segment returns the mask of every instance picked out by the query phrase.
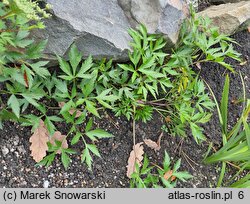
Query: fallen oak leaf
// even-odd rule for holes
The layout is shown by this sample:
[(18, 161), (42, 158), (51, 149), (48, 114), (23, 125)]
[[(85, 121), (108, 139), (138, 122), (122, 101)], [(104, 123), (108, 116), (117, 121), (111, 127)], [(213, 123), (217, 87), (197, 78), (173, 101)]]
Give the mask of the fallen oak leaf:
[(136, 143), (138, 144), (134, 145), (133, 149), (130, 153), (130, 156), (128, 160), (128, 165), (126, 166), (127, 168), (127, 177), (130, 178), (131, 178), (131, 175), (135, 172), (135, 168), (136, 164), (137, 163), (140, 168), (141, 164), (141, 163), (143, 159), (143, 155), (144, 153), (142, 144), (144, 143), (142, 142), (140, 143)]
[[(75, 112), (76, 110), (76, 116), (75, 117), (77, 118), (81, 116), (82, 114), (82, 112), (73, 108), (72, 108), (68, 111), (72, 116)], [(65, 102), (59, 102), (58, 104), (61, 109), (65, 104)]]
[[(53, 145), (55, 145), (55, 141), (58, 141), (62, 142), (62, 146), (60, 146), (64, 149), (67, 149), (68, 148), (68, 144), (66, 139), (66, 135), (62, 135), (61, 132), (57, 131), (56, 131), (53, 136), (49, 139), (49, 142)], [(58, 149), (57, 154), (61, 154), (61, 151), (59, 150)]]
[(40, 120), (39, 125), (35, 130), (33, 134), (30, 138), (29, 140), (31, 143), (30, 149), (31, 151), (31, 155), (36, 162), (40, 162), (46, 155), (46, 151), (48, 150), (47, 142), (49, 141), (49, 134), (47, 128), (46, 128), (44, 123), (43, 120)]

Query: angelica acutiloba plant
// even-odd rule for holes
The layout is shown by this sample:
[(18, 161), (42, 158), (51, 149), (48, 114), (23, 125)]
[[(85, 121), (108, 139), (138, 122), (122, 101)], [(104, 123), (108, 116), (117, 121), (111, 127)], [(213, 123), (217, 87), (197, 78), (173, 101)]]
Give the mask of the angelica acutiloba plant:
[[(90, 55), (86, 60), (74, 44), (69, 51), (68, 61), (58, 56), (59, 69), (56, 73), (47, 68), (48, 61), (39, 61), (46, 45), (46, 41), (35, 43), (29, 36), (30, 30), (44, 28), (43, 19), (50, 16), (46, 11), (49, 6), (42, 10), (36, 2), (21, 0), (9, 0), (0, 2), (0, 81), (3, 85), (0, 95), (2, 102), (0, 113), (0, 123), (5, 120), (12, 120), (20, 123), (24, 126), (32, 126), (31, 147), (32, 155), (36, 162), (43, 165), (50, 165), (58, 153), (66, 169), (70, 163), (70, 155), (77, 153), (72, 147), (77, 144), (81, 144), (81, 159), (91, 168), (93, 161), (93, 156), (101, 156), (95, 143), (97, 140), (112, 137), (112, 135), (101, 129), (95, 129), (94, 118), (101, 117), (100, 111), (108, 109), (114, 111), (116, 116), (125, 115), (127, 119), (140, 120), (150, 123), (153, 111), (157, 111), (165, 119), (166, 125), (162, 128), (173, 135), (185, 136), (190, 128), (197, 144), (205, 139), (200, 125), (210, 120), (213, 103), (206, 92), (204, 84), (192, 69), (193, 64), (200, 62), (198, 59), (206, 56), (206, 60), (219, 61), (223, 65), (224, 59), (215, 57), (221, 55), (236, 58), (236, 53), (232, 51), (231, 39), (220, 35), (213, 29), (200, 31), (199, 26), (204, 27), (204, 21), (192, 19), (182, 26), (187, 28), (186, 32), (181, 33), (181, 43), (171, 55), (164, 53), (166, 42), (162, 36), (148, 34), (145, 26), (141, 25), (138, 30), (131, 29), (129, 33), (133, 39), (132, 51), (128, 53), (130, 61), (125, 64), (116, 64), (109, 60), (94, 61)], [(69, 128), (67, 133), (61, 133), (56, 124), (61, 122), (66, 123)], [(219, 53), (214, 53), (212, 47), (210, 47), (221, 38), (221, 48)], [(211, 46), (203, 47), (195, 42), (210, 42)], [(201, 56), (194, 55), (194, 50), (198, 50)], [(196, 34), (196, 38), (188, 34), (193, 32)], [(30, 112), (30, 108), (36, 110), (35, 114)]]

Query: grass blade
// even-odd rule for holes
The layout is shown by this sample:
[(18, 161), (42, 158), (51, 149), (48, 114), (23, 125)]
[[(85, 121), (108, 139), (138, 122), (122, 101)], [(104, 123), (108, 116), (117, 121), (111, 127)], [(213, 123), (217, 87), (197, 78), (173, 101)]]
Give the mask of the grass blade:
[[(229, 76), (227, 75), (225, 79), (225, 80), (222, 96), (220, 107), (222, 120), (222, 130), (224, 134), (224, 136), (227, 135), (227, 123), (228, 117), (227, 119), (228, 109), (228, 103), (229, 87)], [(226, 138), (223, 138), (223, 143), (227, 142), (226, 141)]]
[(217, 184), (217, 188), (222, 186), (220, 185), (222, 184), (226, 169), (226, 163), (224, 162), (222, 162), (222, 164), (220, 176)]

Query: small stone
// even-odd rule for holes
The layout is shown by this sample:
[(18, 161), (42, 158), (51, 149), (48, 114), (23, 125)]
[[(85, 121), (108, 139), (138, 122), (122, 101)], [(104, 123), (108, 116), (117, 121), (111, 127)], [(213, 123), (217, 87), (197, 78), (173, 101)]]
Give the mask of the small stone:
[(3, 156), (5, 156), (9, 153), (9, 149), (7, 147), (3, 146), (2, 148), (2, 152)]
[(64, 185), (66, 185), (67, 187), (68, 183), (68, 179), (65, 179), (64, 181)]
[(15, 153), (16, 157), (19, 157), (19, 153), (17, 151), (13, 152)]
[(21, 183), (20, 185), (23, 187), (26, 187), (27, 186), (27, 182), (25, 180), (22, 182)]
[(49, 182), (48, 180), (45, 180), (43, 184), (44, 189), (45, 188), (48, 188), (50, 183)]
[(13, 142), (14, 146), (17, 146), (19, 142), (19, 137), (17, 136), (15, 136)]
[(25, 154), (26, 152), (26, 151), (23, 145), (19, 146), (18, 145), (17, 149), (20, 154)]
[(54, 174), (52, 173), (48, 176), (52, 178), (54, 177)]
[(98, 164), (96, 164), (95, 168), (99, 171), (103, 170), (102, 169), (102, 166)]

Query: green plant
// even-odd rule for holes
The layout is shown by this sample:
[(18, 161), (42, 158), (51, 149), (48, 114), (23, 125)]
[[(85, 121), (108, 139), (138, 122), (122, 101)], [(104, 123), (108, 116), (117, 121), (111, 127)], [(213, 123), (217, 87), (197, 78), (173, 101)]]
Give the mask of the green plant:
[(166, 102), (167, 109), (168, 111), (166, 115), (167, 122), (163, 129), (169, 132), (173, 135), (177, 135), (186, 136), (186, 128), (189, 126), (197, 143), (206, 139), (202, 132), (202, 129), (199, 124), (209, 121), (211, 114), (210, 112), (215, 105), (205, 92), (205, 87), (203, 81), (198, 80), (197, 75), (194, 71), (194, 67), (202, 68), (202, 63), (209, 62), (218, 63), (233, 72), (234, 71), (231, 65), (227, 64), (224, 60), (228, 57), (232, 58), (240, 62), (240, 54), (233, 49), (232, 43), (236, 43), (233, 39), (218, 32), (218, 28), (212, 27), (208, 18), (197, 17), (191, 6), (191, 17), (184, 22), (180, 34), (180, 39), (176, 49), (174, 51), (170, 56), (170, 58), (165, 65), (166, 69), (170, 69), (175, 71), (172, 82), (174, 85), (172, 89), (167, 93)]
[(200, 63), (209, 62), (219, 63), (221, 65), (234, 73), (233, 67), (229, 64), (225, 62), (225, 58), (229, 57), (238, 61), (241, 61), (239, 53), (233, 49), (233, 43), (237, 43), (233, 39), (226, 35), (219, 32), (218, 28), (211, 25), (211, 19), (202, 17), (195, 14), (194, 10), (191, 6), (190, 9), (191, 17), (186, 19), (182, 26), (177, 52), (173, 56), (175, 63), (181, 63), (184, 68), (189, 71), (189, 66), (198, 64), (198, 68)]
[[(0, 114), (1, 115), (0, 124), (4, 118), (18, 120), (22, 120), (19, 115), (26, 110), (29, 104), (36, 106), (38, 106), (36, 100), (38, 100), (44, 96), (44, 92), (41, 84), (43, 79), (51, 75), (45, 66), (49, 62), (45, 61), (34, 62), (31, 60), (35, 60), (41, 57), (42, 51), (46, 45), (46, 41), (42, 41), (38, 43), (34, 43), (34, 40), (29, 39), (29, 31), (36, 28), (43, 28), (42, 18), (46, 18), (50, 16), (42, 9), (38, 9), (37, 4), (26, 0), (20, 1), (6, 0), (0, 3), (0, 82), (4, 82), (6, 89), (1, 91), (1, 94), (5, 94), (8, 98), (7, 107), (3, 107)], [(13, 110), (14, 115), (6, 109), (9, 107)]]
[(153, 110), (157, 111), (165, 118), (169, 119), (164, 129), (173, 135), (186, 136), (186, 130), (190, 127), (197, 143), (205, 139), (199, 124), (209, 121), (211, 115), (209, 112), (213, 107), (213, 103), (205, 92), (205, 87), (202, 81), (196, 75), (189, 66), (188, 75), (183, 71), (182, 64), (178, 61), (173, 61), (178, 54), (171, 55), (169, 60), (163, 50), (166, 43), (163, 38), (157, 35), (148, 35), (145, 26), (140, 26), (139, 32), (131, 29), (129, 33), (133, 39), (133, 43), (131, 43), (133, 50), (129, 55), (131, 63), (125, 64), (119, 64), (116, 70), (126, 76), (125, 80), (117, 81), (115, 86), (120, 97), (120, 101), (114, 108), (117, 116), (124, 115), (129, 119), (132, 117), (136, 120), (143, 120), (145, 123), (151, 119)]
[[(43, 28), (42, 19), (50, 16), (44, 10), (39, 8), (37, 3), (26, 0), (9, 0), (0, 3), (0, 81), (4, 87), (1, 92), (0, 128), (3, 120), (11, 120), (19, 122), (24, 126), (32, 126), (32, 131), (41, 128), (46, 136), (48, 130), (48, 137), (43, 138), (44, 142), (48, 142), (48, 148), (36, 150), (50, 153), (40, 162), (40, 159), (35, 160), (43, 165), (50, 165), (53, 161), (56, 154), (60, 151), (62, 163), (66, 169), (69, 165), (70, 161), (68, 154), (77, 153), (72, 149), (63, 147), (63, 141), (67, 141), (68, 137), (72, 136), (71, 145), (75, 145), (80, 140), (84, 143), (84, 148), (82, 154), (82, 161), (87, 163), (88, 167), (91, 168), (92, 160), (91, 153), (97, 156), (101, 156), (95, 145), (88, 142), (94, 142), (98, 139), (112, 137), (112, 135), (100, 129), (93, 129), (92, 119), (90, 117), (83, 133), (79, 128), (87, 119), (87, 114), (91, 113), (96, 116), (100, 116), (99, 115), (94, 103), (98, 102), (107, 108), (111, 107), (108, 103), (119, 98), (110, 94), (111, 89), (107, 89), (101, 92), (93, 92), (92, 86), (96, 79), (98, 67), (93, 68), (92, 58), (90, 57), (81, 64), (82, 57), (74, 45), (69, 52), (70, 64), (59, 57), (58, 58), (62, 72), (57, 76), (55, 72), (52, 76), (46, 66), (48, 61), (33, 61), (38, 59), (42, 56), (42, 52), (46, 45), (46, 41), (35, 43), (29, 37), (29, 31), (36, 28)], [(56, 140), (54, 146), (50, 141), (57, 129), (55, 123), (63, 121), (67, 122), (71, 127), (68, 133), (61, 141)], [(53, 104), (56, 102), (61, 102), (61, 107), (51, 107), (47, 105), (47, 101)], [(27, 109), (31, 106), (36, 109), (36, 114), (27, 114)], [(44, 122), (45, 128), (41, 127), (41, 121)], [(91, 73), (85, 74), (92, 67)], [(6, 99), (6, 101), (2, 101), (2, 97)], [(59, 116), (57, 110), (61, 111)], [(38, 138), (39, 134), (34, 135)], [(83, 110), (81, 113), (78, 109)]]
[[(143, 166), (140, 168), (137, 163), (135, 172), (131, 175), (130, 183), (130, 187), (133, 188), (160, 188), (158, 187), (172, 188), (176, 186), (177, 180), (178, 179), (184, 182), (192, 177), (188, 172), (178, 171), (180, 167), (181, 163), (181, 159), (179, 159), (172, 168), (170, 158), (167, 152), (165, 150), (165, 154), (163, 164), (163, 168), (155, 164), (152, 166), (149, 165), (149, 161), (146, 155), (144, 158)], [(155, 171), (155, 167), (156, 169), (156, 174)]]
[[(34, 41), (28, 38), (30, 30), (37, 28), (44, 28), (44, 25), (41, 19), (51, 17), (44, 9), (39, 8), (38, 3), (33, 2), (26, 0), (5, 0), (2, 2), (0, 2), (0, 64), (0, 73), (7, 77), (13, 77), (6, 69), (7, 64), (11, 63), (15, 63), (17, 69), (18, 68), (23, 71), (28, 70), (26, 75), (34, 75), (39, 69), (37, 68), (39, 64), (34, 65), (27, 62), (27, 60), (37, 59), (41, 56), (41, 52), (46, 44), (46, 41), (43, 41), (37, 44), (34, 43)], [(26, 86), (27, 84), (24, 80), (20, 80), (24, 78), (18, 79), (16, 72), (14, 79)], [(47, 72), (43, 74), (41, 76), (46, 76)], [(1, 81), (5, 80), (1, 76)], [(45, 63), (39, 66), (46, 65)], [(13, 73), (16, 69), (13, 68)], [(49, 8), (49, 5), (46, 6)]]
[(122, 80), (118, 81), (117, 85), (118, 91), (120, 98), (120, 103), (115, 109), (116, 115), (119, 116), (123, 114), (129, 119), (134, 115), (136, 120), (141, 119), (145, 122), (151, 118), (152, 110), (145, 102), (148, 98), (152, 96), (156, 99), (159, 94), (159, 87), (164, 90), (173, 86), (166, 72), (163, 68), (164, 59), (167, 55), (162, 50), (166, 43), (162, 37), (155, 35), (148, 35), (147, 30), (142, 24), (137, 32), (136, 30), (130, 29), (129, 33), (134, 40), (131, 44), (133, 51), (129, 52), (129, 56), (131, 63), (125, 64), (119, 64), (117, 69), (127, 77)]
[(231, 185), (229, 186), (232, 188), (250, 188), (250, 174), (245, 175), (243, 178), (242, 178), (237, 181)]
[[(41, 155), (36, 160), (40, 164), (49, 166), (53, 161), (56, 154), (60, 154), (62, 162), (65, 168), (69, 167), (70, 159), (69, 155), (77, 153), (64, 143), (70, 141), (71, 146), (82, 143), (81, 159), (91, 169), (94, 154), (100, 158), (100, 154), (95, 143), (99, 139), (112, 137), (112, 135), (101, 129), (94, 129), (93, 121), (95, 117), (101, 117), (101, 111), (109, 109), (115, 112), (116, 116), (125, 115), (127, 119), (140, 120), (147, 122), (151, 120), (153, 111), (157, 111), (166, 121), (165, 130), (173, 135), (186, 136), (190, 128), (197, 143), (205, 139), (200, 125), (209, 121), (214, 104), (206, 92), (204, 84), (193, 70), (193, 66), (203, 62), (210, 61), (217, 62), (232, 70), (224, 61), (226, 56), (239, 60), (239, 54), (234, 51), (230, 43), (234, 42), (231, 38), (219, 34), (216, 29), (208, 27), (208, 22), (200, 18), (196, 19), (194, 15), (183, 26), (180, 43), (170, 56), (163, 51), (166, 44), (164, 38), (159, 35), (148, 34), (145, 26), (141, 25), (138, 30), (131, 29), (129, 33), (133, 40), (131, 43), (132, 51), (128, 53), (130, 61), (125, 64), (117, 64), (109, 60), (93, 61), (91, 56), (84, 60), (76, 45), (72, 45), (69, 52), (69, 62), (58, 56), (60, 69), (53, 73), (46, 68), (48, 61), (38, 61), (46, 45), (46, 41), (35, 43), (29, 37), (29, 30), (37, 28), (43, 28), (42, 18), (50, 16), (44, 10), (39, 8), (37, 3), (26, 0), (6, 0), (0, 3), (0, 81), (3, 88), (1, 92), (0, 128), (3, 120), (11, 120), (19, 122), (24, 126), (32, 126), (33, 137), (42, 137), (44, 143)], [(68, 128), (66, 135), (60, 134), (60, 138), (53, 139), (58, 131), (57, 124), (62, 122), (66, 123)], [(35, 134), (37, 129), (43, 129), (44, 135)], [(34, 113), (29, 113), (29, 108), (35, 109)], [(219, 44), (219, 48), (214, 48), (215, 44)], [(205, 42), (206, 48), (201, 44)], [(48, 151), (50, 153), (44, 157)]]
[[(85, 131), (81, 131), (83, 124), (87, 119), (87, 115), (92, 114), (97, 117), (100, 117), (97, 107), (98, 104), (103, 106), (103, 107), (112, 109), (111, 104), (120, 97), (111, 94), (111, 88), (103, 90), (97, 88), (96, 83), (100, 67), (93, 63), (91, 56), (82, 62), (82, 56), (75, 45), (73, 45), (70, 50), (69, 55), (69, 63), (65, 61), (59, 56), (58, 59), (62, 73), (59, 73), (59, 78), (64, 79), (62, 80), (58, 79), (55, 74), (51, 79), (51, 82), (46, 85), (47, 90), (49, 90), (49, 98), (54, 100), (61, 106), (60, 113), (64, 121), (71, 126), (71, 127), (65, 139), (72, 135), (71, 145), (75, 145), (79, 142), (82, 141), (83, 148), (81, 156), (82, 162), (86, 162), (90, 170), (91, 168), (93, 159), (92, 158), (91, 153), (99, 157), (101, 156), (95, 144), (92, 144), (98, 139), (114, 137), (112, 135), (101, 129), (92, 129), (93, 123), (93, 118), (89, 119), (85, 127)], [(52, 146), (49, 150), (50, 154), (43, 159), (39, 164), (46, 164), (47, 166), (51, 164), (52, 159), (60, 146), (56, 148)], [(50, 131), (52, 135), (55, 130), (55, 126), (47, 120), (49, 122), (44, 121)], [(64, 156), (66, 159), (62, 160), (65, 167), (68, 167), (70, 161), (67, 157), (68, 150), (64, 150), (65, 152)], [(63, 158), (63, 151), (62, 156)]]
[[(245, 104), (241, 115), (239, 119), (236, 123), (231, 130), (228, 130), (228, 107), (229, 87), (230, 83), (229, 82), (229, 78), (227, 75), (226, 77), (222, 97), (220, 106), (217, 101), (210, 87), (209, 88), (213, 96), (216, 103), (222, 133), (223, 147), (218, 150), (217, 152), (204, 159), (205, 164), (209, 164), (218, 162), (222, 162), (222, 168), (218, 184), (219, 187), (222, 183), (226, 169), (226, 162), (233, 162), (240, 166), (240, 170), (239, 173), (246, 169), (250, 168), (250, 128), (249, 124), (248, 119), (250, 112), (250, 100), (245, 98), (245, 88), (244, 83), (242, 78), (244, 96), (243, 100)], [(245, 181), (247, 177), (245, 178), (240, 181)], [(235, 185), (242, 182), (238, 181)]]
[(200, 68), (202, 63), (207, 62), (211, 62), (218, 63), (230, 70), (234, 71), (232, 67), (224, 61), (227, 56), (234, 59), (240, 61), (240, 54), (235, 51), (232, 44), (236, 42), (229, 37), (218, 32), (218, 28), (211, 27), (210, 20), (201, 17), (197, 17), (191, 7), (191, 18), (186, 20), (182, 27), (180, 35), (180, 41), (171, 55), (167, 55), (162, 51), (166, 43), (162, 37), (155, 35), (148, 35), (145, 26), (140, 26), (139, 31), (130, 30), (129, 33), (133, 39), (133, 43), (131, 43), (133, 50), (129, 55), (131, 63), (127, 64), (118, 64), (128, 78), (119, 85), (120, 102), (115, 110), (117, 116), (124, 115), (129, 119), (132, 117), (136, 119), (143, 119), (144, 122), (148, 121), (152, 112), (146, 111), (151, 109), (160, 113), (166, 120), (166, 125), (162, 128), (173, 135), (183, 136), (187, 136), (187, 132), (190, 128), (197, 143), (206, 139), (200, 124), (209, 122), (214, 104), (206, 92), (203, 81), (198, 79), (197, 73), (193, 70), (195, 65)]

